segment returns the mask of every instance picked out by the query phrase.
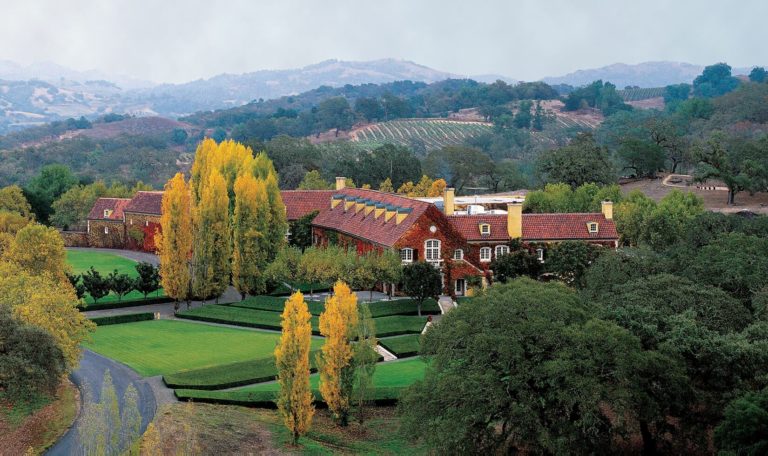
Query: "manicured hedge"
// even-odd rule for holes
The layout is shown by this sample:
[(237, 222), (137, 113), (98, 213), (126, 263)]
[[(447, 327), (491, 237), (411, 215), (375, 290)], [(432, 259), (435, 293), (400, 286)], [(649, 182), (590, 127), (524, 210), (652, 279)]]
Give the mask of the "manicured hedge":
[[(392, 300), (377, 301), (372, 303), (366, 303), (369, 307), (374, 318), (378, 317), (394, 315), (418, 315), (418, 308), (416, 300), (412, 299), (396, 299)], [(422, 306), (422, 315), (435, 315), (441, 313), (440, 309), (436, 300), (430, 298), (425, 301)]]
[(427, 321), (427, 317), (407, 316), (395, 315), (376, 318), (374, 320), (376, 327), (376, 335), (379, 337), (393, 336), (407, 334), (420, 334), (423, 330)]
[(300, 291), (304, 294), (310, 293), (310, 289), (313, 292), (326, 292), (331, 289), (331, 285), (324, 283), (316, 283), (312, 284), (299, 282), (290, 284), (293, 290), (284, 284), (280, 284), (275, 290), (270, 293), (270, 296), (287, 296), (291, 294), (295, 291)]
[(403, 358), (415, 356), (418, 354), (420, 347), (420, 334), (411, 334), (402, 336), (388, 337), (379, 339), (379, 344), (386, 349), (394, 354), (399, 358)]
[[(277, 397), (277, 391), (212, 391), (185, 389), (176, 389), (175, 392), (176, 397), (181, 400), (222, 404), (226, 404), (247, 406), (265, 408), (276, 408), (275, 401)], [(406, 388), (392, 387), (379, 387), (371, 389), (368, 399), (377, 405), (391, 405), (397, 402), (402, 392)], [(320, 393), (318, 390), (313, 390), (314, 399), (316, 406), (325, 406)]]
[(91, 318), (89, 319), (98, 326), (102, 326), (134, 322), (152, 320), (154, 319), (154, 314), (150, 312), (146, 312), (142, 313), (137, 313)]
[(83, 311), (104, 310), (111, 309), (132, 307), (157, 304), (173, 302), (173, 299), (165, 296), (161, 297), (158, 297), (143, 299), (126, 300), (118, 302), (118, 301), (105, 302), (101, 303), (91, 303), (84, 307), (78, 304), (78, 310)]
[[(369, 306), (371, 313), (374, 318), (383, 316), (398, 315), (418, 315), (418, 308), (415, 300), (411, 299), (395, 299), (360, 304)], [(229, 306), (236, 307), (277, 312), (282, 312), (284, 307), (285, 297), (264, 296), (255, 296), (242, 301), (229, 304)], [(442, 313), (437, 303), (434, 299), (427, 299), (422, 306), (422, 315), (434, 315)], [(308, 307), (311, 314), (317, 316), (321, 314), (324, 309), (324, 301), (311, 301), (307, 300)]]
[[(166, 385), (171, 388), (180, 388), (206, 390), (214, 390), (270, 381), (276, 378), (277, 371), (274, 357), (259, 359), (192, 370), (184, 371), (164, 376), (163, 379)], [(315, 362), (317, 350), (310, 353), (310, 371), (316, 371)]]
[[(234, 325), (248, 327), (281, 331), (281, 314), (277, 312), (258, 310), (222, 305), (206, 305), (201, 307), (177, 313), (177, 317), (193, 320)], [(319, 334), (318, 323), (317, 317), (312, 317), (311, 322), (314, 334)]]

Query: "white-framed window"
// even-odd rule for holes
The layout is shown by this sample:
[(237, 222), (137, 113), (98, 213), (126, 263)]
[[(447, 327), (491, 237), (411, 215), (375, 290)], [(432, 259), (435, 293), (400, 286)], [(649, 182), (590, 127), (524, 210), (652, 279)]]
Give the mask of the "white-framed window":
[(488, 224), (480, 224), (480, 231), (481, 235), (490, 235), (490, 225)]
[(464, 279), (457, 279), (455, 282), (455, 293), (460, 296), (464, 295), (466, 291), (466, 280)]
[(597, 233), (598, 231), (598, 223), (594, 222), (591, 222), (587, 224), (589, 233)]
[(400, 257), (402, 262), (405, 263), (409, 263), (413, 262), (413, 249), (411, 248), (402, 248), (404, 249), (400, 249)]
[(495, 247), (495, 255), (497, 259), (501, 256), (508, 254), (510, 250), (508, 245), (500, 245)]
[(108, 228), (107, 226), (104, 226), (104, 234), (108, 234), (109, 233)]
[(464, 256), (464, 251), (461, 249), (456, 249), (454, 252), (453, 259), (456, 260), (463, 260)]
[(489, 247), (482, 247), (479, 254), (480, 256), (480, 261), (483, 262), (489, 262), (491, 261), (492, 249)]
[(441, 251), (441, 240), (431, 239), (425, 242), (425, 257), (426, 261), (439, 261), (441, 258), (440, 249)]
[(542, 262), (544, 261), (544, 249), (540, 248), (535, 250), (537, 251), (536, 252), (538, 260)]
[(149, 221), (147, 221), (149, 220), (145, 221), (145, 227), (148, 227), (149, 225)]
[(128, 221), (130, 221), (130, 225), (133, 225), (133, 219), (132, 218)]
[(108, 218), (111, 214), (111, 210), (107, 209), (106, 208), (103, 212), (103, 214), (104, 218)]

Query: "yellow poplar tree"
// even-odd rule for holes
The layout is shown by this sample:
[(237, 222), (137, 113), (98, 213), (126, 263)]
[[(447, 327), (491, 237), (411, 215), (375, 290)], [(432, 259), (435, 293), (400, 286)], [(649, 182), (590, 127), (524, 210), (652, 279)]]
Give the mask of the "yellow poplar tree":
[(194, 210), (194, 243), (193, 266), (193, 291), (195, 295), (203, 300), (210, 296), (218, 297), (223, 294), (229, 284), (231, 251), (230, 236), (229, 200), (226, 183), (223, 176), (214, 168), (210, 173), (205, 185), (201, 189), (201, 198)]
[(63, 240), (56, 229), (35, 223), (25, 226), (17, 232), (8, 256), (10, 260), (31, 273), (37, 275), (45, 273), (58, 280), (66, 281), (64, 273), (69, 270), (66, 260), (66, 252)]
[(390, 178), (388, 178), (381, 182), (379, 187), (379, 191), (391, 193), (395, 192), (394, 191), (394, 190), (392, 182)]
[(217, 152), (217, 144), (213, 139), (207, 138), (198, 144), (195, 154), (193, 165), (191, 170), (190, 183), (192, 197), (192, 201), (196, 204), (200, 200), (201, 194), (201, 188), (209, 173), (213, 154)]
[(310, 426), (314, 412), (312, 401), (313, 397), (310, 387), (310, 376), (309, 355), (311, 340), (310, 312), (301, 292), (296, 292), (287, 300), (281, 317), (282, 333), (275, 351), (276, 366), (278, 371), (277, 380), (280, 386), (277, 402), (279, 412), (292, 436), (292, 442), (296, 444), (300, 436), (307, 432)]
[(264, 274), (267, 263), (265, 246), (267, 230), (270, 222), (266, 189), (264, 181), (256, 178), (249, 174), (243, 174), (236, 179), (235, 186), (235, 205), (232, 225), (233, 239), (232, 272), (234, 285), (244, 298), (246, 294), (257, 294), (265, 291), (266, 285)]
[(430, 187), (425, 196), (428, 197), (437, 197), (442, 196), (447, 186), (447, 182), (441, 178), (433, 181)]
[(161, 231), (156, 234), (155, 241), (158, 251), (160, 266), (161, 285), (167, 295), (175, 299), (177, 310), (179, 300), (190, 299), (190, 270), (189, 263), (192, 250), (192, 223), (190, 209), (190, 190), (185, 181), (182, 173), (178, 173), (166, 183), (162, 201), (162, 214), (160, 222)]
[(339, 281), (334, 286), (333, 296), (328, 298), (325, 303), (325, 309), (319, 318), (319, 327), (321, 335), (325, 336), (325, 342), (318, 356), (318, 364), (320, 375), (320, 392), (337, 422), (343, 426), (347, 426), (354, 380), (354, 370), (352, 341), (358, 321), (357, 297), (344, 282)]
[(288, 225), (286, 217), (286, 209), (284, 205), (278, 184), (276, 173), (271, 173), (266, 176), (265, 182), (269, 211), (269, 221), (265, 244), (267, 260), (271, 262), (286, 243), (286, 234), (288, 229)]

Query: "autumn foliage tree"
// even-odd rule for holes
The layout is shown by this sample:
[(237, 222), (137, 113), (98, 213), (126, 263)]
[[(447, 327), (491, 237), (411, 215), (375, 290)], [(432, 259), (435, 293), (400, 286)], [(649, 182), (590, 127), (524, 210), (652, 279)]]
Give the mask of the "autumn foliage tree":
[(166, 294), (176, 300), (176, 310), (180, 300), (188, 300), (190, 296), (191, 277), (189, 263), (192, 250), (192, 223), (190, 209), (190, 191), (182, 173), (178, 173), (166, 184), (162, 202), (161, 231), (156, 234), (156, 242), (160, 263), (161, 284)]
[(232, 272), (234, 285), (243, 297), (247, 294), (255, 294), (265, 291), (266, 287), (265, 272), (268, 262), (265, 246), (269, 222), (269, 215), (266, 187), (263, 181), (251, 175), (245, 174), (238, 177), (235, 183), (235, 206), (232, 226), (233, 238)]
[(357, 297), (345, 283), (339, 281), (334, 285), (333, 296), (326, 300), (324, 312), (320, 314), (319, 323), (320, 332), (326, 339), (317, 360), (320, 376), (320, 392), (337, 422), (343, 426), (347, 425), (355, 374), (353, 359), (353, 350), (351, 342), (355, 335), (358, 323)]
[(230, 250), (231, 246), (230, 235), (229, 198), (227, 192), (227, 184), (219, 171), (214, 169), (209, 173), (207, 183), (201, 190), (201, 197), (193, 212), (194, 240), (193, 263), (193, 291), (195, 296), (203, 300), (212, 296), (218, 298), (226, 289), (229, 284), (230, 268)]
[(274, 353), (278, 372), (277, 379), (280, 389), (277, 401), (278, 410), (292, 436), (292, 442), (296, 444), (300, 436), (308, 431), (314, 414), (313, 399), (309, 377), (310, 373), (309, 354), (311, 343), (311, 327), (310, 320), (311, 316), (303, 296), (300, 292), (296, 292), (287, 300), (281, 317), (282, 333)]

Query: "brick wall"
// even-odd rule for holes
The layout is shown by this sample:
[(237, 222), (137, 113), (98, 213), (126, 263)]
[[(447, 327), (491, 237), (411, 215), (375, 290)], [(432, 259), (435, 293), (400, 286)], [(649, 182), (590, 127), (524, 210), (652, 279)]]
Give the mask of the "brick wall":
[(65, 247), (89, 247), (88, 238), (88, 233), (85, 231), (59, 231), (60, 234), (64, 242)]

